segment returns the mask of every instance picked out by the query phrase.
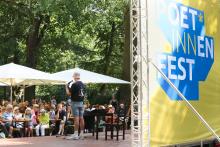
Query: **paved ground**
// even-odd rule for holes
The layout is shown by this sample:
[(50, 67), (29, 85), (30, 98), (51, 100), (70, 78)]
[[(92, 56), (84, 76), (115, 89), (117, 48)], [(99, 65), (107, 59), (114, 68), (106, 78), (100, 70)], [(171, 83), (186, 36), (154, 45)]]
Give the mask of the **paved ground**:
[(91, 134), (87, 134), (89, 135), (83, 140), (66, 140), (61, 137), (56, 138), (55, 136), (37, 137), (23, 138), (3, 139), (0, 140), (0, 147), (106, 147), (129, 147), (131, 146), (130, 139), (130, 134), (126, 134), (126, 139), (124, 140), (123, 141), (120, 137), (119, 141), (116, 141), (116, 137), (114, 140), (109, 139), (106, 141), (105, 142), (104, 135), (105, 134), (100, 134), (100, 136), (99, 140), (95, 140), (95, 136), (94, 138)]

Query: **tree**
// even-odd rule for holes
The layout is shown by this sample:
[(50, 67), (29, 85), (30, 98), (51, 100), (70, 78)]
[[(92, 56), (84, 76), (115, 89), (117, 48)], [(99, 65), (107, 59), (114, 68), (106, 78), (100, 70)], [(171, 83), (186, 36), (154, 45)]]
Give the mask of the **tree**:
[[(125, 32), (124, 39), (124, 44), (123, 59), (122, 70), (123, 68), (122, 76), (124, 80), (129, 81), (130, 81), (130, 74), (131, 70), (130, 65), (130, 33), (130, 9), (128, 1), (125, 9), (124, 12), (124, 28)], [(130, 100), (131, 94), (130, 89), (131, 89), (130, 85), (122, 85), (120, 88), (120, 96), (123, 100), (124, 98), (124, 102), (129, 102), (130, 104), (129, 98)]]
[[(102, 1), (98, 0), (18, 0), (2, 0), (0, 3), (0, 16), (1, 26), (0, 35), (0, 54), (1, 52), (0, 64), (4, 64), (11, 61), (44, 71), (50, 72), (54, 72), (78, 66), (85, 69), (105, 74), (116, 77), (121, 78), (123, 61), (121, 60), (126, 50), (123, 50), (124, 46), (124, 34), (126, 30), (123, 29), (124, 25), (124, 21), (123, 19), (124, 13), (123, 9), (126, 8), (127, 3), (123, 1), (106, 0)], [(35, 93), (34, 87), (30, 90), (26, 90), (31, 94), (25, 97), (31, 98)], [(118, 86), (112, 86), (107, 86), (112, 90), (117, 89)], [(106, 92), (106, 86), (102, 86), (101, 91)], [(97, 89), (101, 86), (92, 86)]]

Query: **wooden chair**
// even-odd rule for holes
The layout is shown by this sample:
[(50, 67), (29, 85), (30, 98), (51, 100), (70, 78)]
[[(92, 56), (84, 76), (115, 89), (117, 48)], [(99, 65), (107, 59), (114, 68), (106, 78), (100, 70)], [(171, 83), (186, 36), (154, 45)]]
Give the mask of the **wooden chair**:
[[(116, 115), (112, 113), (106, 113), (98, 111), (94, 112), (96, 113), (93, 113), (94, 120), (93, 135), (94, 136), (96, 132), (96, 139), (97, 141), (99, 137), (99, 133), (100, 129), (104, 127), (105, 133), (105, 140), (107, 140), (107, 137), (110, 136), (112, 140), (115, 136), (116, 137), (118, 141), (119, 137), (119, 136), (123, 136), (123, 141), (125, 138), (125, 115), (122, 116)], [(104, 122), (101, 126), (100, 123), (101, 121), (105, 121)], [(122, 134), (119, 134), (120, 130), (122, 130)], [(114, 134), (114, 129), (116, 130), (116, 134)], [(108, 133), (110, 130), (110, 135), (108, 135)]]
[[(124, 141), (125, 137), (125, 115), (122, 116), (116, 115), (112, 113), (109, 113), (105, 115), (108, 117), (109, 117), (110, 121), (109, 119), (105, 124), (105, 140), (107, 140), (108, 132), (109, 131), (111, 132), (110, 137), (111, 135), (111, 139), (113, 139), (113, 137), (116, 137), (117, 140), (119, 140), (119, 136), (122, 136)], [(116, 136), (114, 133), (114, 129), (116, 129)], [(119, 134), (120, 129), (122, 132), (122, 134)]]
[(114, 114), (112, 113), (108, 113), (104, 116), (106, 117), (105, 130), (105, 140), (107, 140), (108, 132), (109, 131), (111, 132), (111, 136), (110, 134), (112, 140), (114, 136), (113, 137), (114, 133), (113, 135), (114, 127)]

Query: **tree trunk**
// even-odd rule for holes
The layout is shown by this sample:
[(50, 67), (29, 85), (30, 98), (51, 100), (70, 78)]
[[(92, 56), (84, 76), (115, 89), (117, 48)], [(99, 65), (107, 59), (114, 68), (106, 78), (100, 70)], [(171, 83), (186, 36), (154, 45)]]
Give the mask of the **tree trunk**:
[(27, 66), (31, 67), (32, 68), (36, 68), (37, 62), (37, 56), (39, 49), (40, 42), (41, 40), (41, 36), (39, 36), (40, 32), (40, 27), (43, 20), (43, 16), (38, 16), (40, 17), (35, 17), (34, 19), (33, 26), (30, 30), (29, 34), (27, 38), (26, 44), (27, 48), (27, 52), (26, 61)]
[(19, 50), (17, 48), (14, 52), (14, 54), (13, 63), (18, 64), (19, 64)]
[[(29, 34), (26, 41), (27, 51), (26, 58), (26, 62), (27, 66), (32, 68), (36, 68), (40, 44), (42, 39), (44, 35), (44, 33), (46, 29), (49, 22), (49, 16), (48, 16), (39, 15), (34, 18), (32, 27), (29, 32)], [(32, 86), (25, 89), (25, 97), (26, 99), (30, 99), (35, 97), (35, 86)]]
[(108, 74), (109, 71), (108, 70), (110, 65), (110, 61), (114, 46), (114, 37), (116, 29), (116, 27), (115, 22), (110, 22), (111, 24), (111, 31), (110, 33), (108, 42), (109, 42), (107, 47), (106, 48), (105, 58), (105, 62), (104, 71), (103, 69), (104, 74)]
[[(130, 49), (130, 14), (129, 7), (128, 5), (124, 13), (124, 26), (125, 36), (124, 41), (125, 39), (123, 55), (123, 59), (122, 70), (123, 68), (122, 74), (123, 80), (130, 81)], [(119, 90), (121, 100), (122, 100), (124, 104), (126, 102), (130, 104), (130, 100), (131, 94), (130, 85), (122, 85)]]
[[(105, 61), (105, 64), (103, 68), (103, 73), (106, 75), (108, 75), (110, 63), (110, 61), (114, 46), (114, 37), (116, 29), (116, 27), (115, 22), (110, 22), (111, 24), (111, 31), (109, 36), (108, 45), (107, 44), (105, 51), (106, 49), (105, 55), (105, 59), (104, 57)], [(100, 89), (101, 93), (103, 94), (105, 90), (106, 86), (107, 85), (103, 84)]]
[[(4, 86), (4, 99), (8, 98), (7, 97), (7, 87)], [(8, 57), (3, 57), (3, 64), (7, 64), (7, 61)]]

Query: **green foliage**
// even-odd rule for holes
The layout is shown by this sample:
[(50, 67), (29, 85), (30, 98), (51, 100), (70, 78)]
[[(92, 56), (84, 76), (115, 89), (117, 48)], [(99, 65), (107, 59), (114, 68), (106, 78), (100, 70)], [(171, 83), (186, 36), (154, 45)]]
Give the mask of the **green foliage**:
[[(127, 1), (103, 0), (12, 0), (0, 0), (0, 7), (0, 64), (4, 64), (12, 61), (22, 64), (26, 64), (28, 39), (30, 33), (34, 31), (34, 23), (38, 18), (40, 23), (38, 36), (42, 35), (39, 46), (35, 46), (38, 48), (34, 57), (37, 59), (36, 68), (48, 72), (55, 72), (71, 68), (78, 67), (92, 71), (109, 75), (120, 78), (122, 71), (122, 60), (124, 41), (124, 33), (123, 24), (124, 10), (127, 4)], [(54, 87), (48, 86), (45, 87), (41, 86), (36, 89), (37, 95), (45, 98), (55, 94), (63, 97), (63, 92), (62, 88), (55, 86)], [(97, 92), (90, 97), (97, 97), (101, 94), (107, 95), (111, 95), (112, 91), (117, 90), (117, 86), (108, 86), (103, 90), (100, 85), (95, 85), (89, 89)]]
[(37, 94), (36, 97), (39, 97), (48, 102), (49, 102), (52, 96), (55, 95), (56, 97), (57, 102), (59, 102), (67, 100), (67, 95), (66, 97), (64, 86), (52, 86), (46, 85), (48, 86), (37, 86), (36, 91)]

